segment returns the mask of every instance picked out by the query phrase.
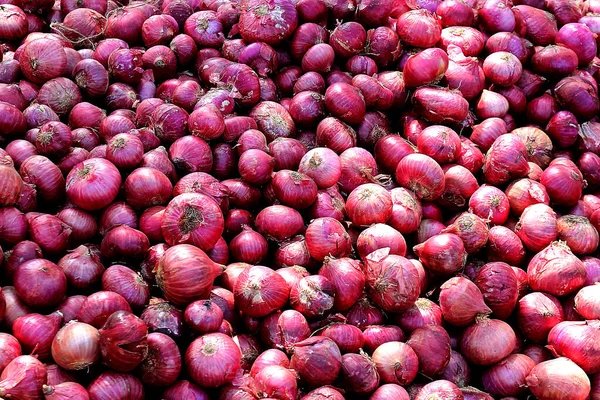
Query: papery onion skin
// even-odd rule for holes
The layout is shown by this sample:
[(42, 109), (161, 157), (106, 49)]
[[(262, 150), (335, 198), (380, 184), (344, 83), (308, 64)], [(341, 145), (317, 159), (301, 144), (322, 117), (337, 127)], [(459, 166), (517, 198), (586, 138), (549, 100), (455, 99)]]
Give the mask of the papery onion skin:
[(586, 399), (590, 391), (590, 381), (585, 372), (569, 359), (565, 358), (557, 358), (557, 359), (546, 361), (539, 364), (534, 367), (526, 379), (526, 384), (535, 396), (539, 398), (553, 400), (582, 400)]
[(555, 325), (563, 321), (565, 317), (562, 307), (558, 299), (551, 295), (543, 293), (535, 292), (526, 295), (519, 300), (519, 305), (517, 311), (517, 316), (518, 324), (521, 334), (527, 339), (535, 343), (545, 343), (549, 332)]
[(480, 317), (476, 323), (467, 328), (463, 333), (460, 346), (462, 354), (471, 362), (478, 365), (490, 365), (494, 364), (510, 354), (514, 348), (516, 343), (516, 338), (515, 333), (510, 325), (502, 321)]
[(389, 312), (402, 312), (407, 310), (415, 303), (419, 296), (420, 288), (419, 273), (415, 266), (408, 260), (401, 256), (390, 254), (390, 249), (387, 247), (376, 251), (368, 255), (366, 260), (364, 269), (367, 281), (368, 296), (376, 305)]
[(185, 355), (185, 362), (191, 375), (195, 382), (205, 387), (217, 387), (232, 381), (240, 367), (241, 359), (241, 354), (239, 349), (230, 337), (220, 333), (210, 333), (195, 340), (188, 348)]
[(584, 285), (586, 274), (585, 266), (570, 250), (566, 245), (560, 242), (556, 242), (551, 244), (533, 257), (529, 264), (527, 271), (529, 278), (529, 284), (532, 289), (536, 291), (543, 291), (556, 296), (562, 296), (572, 293)]
[(427, 325), (414, 330), (406, 343), (415, 351), (419, 360), (419, 372), (426, 376), (435, 376), (442, 372), (449, 362), (451, 353), (450, 338), (445, 329), (437, 325)]
[(372, 358), (376, 365), (382, 382), (387, 383), (394, 383), (403, 386), (409, 385), (416, 378), (418, 371), (419, 362), (416, 352), (408, 345), (401, 342), (389, 342), (381, 345), (373, 352)]
[(111, 371), (107, 371), (98, 376), (88, 387), (88, 391), (91, 399), (100, 400), (107, 400), (122, 397), (132, 400), (140, 400), (144, 398), (144, 388), (141, 382), (134, 376), (130, 374), (118, 373)]
[[(204, 252), (196, 247), (185, 244), (180, 244), (169, 248), (162, 257), (157, 268), (156, 276), (158, 284), (161, 288), (167, 299), (177, 305), (185, 305), (196, 299), (207, 298), (212, 288), (214, 279), (221, 273), (222, 269), (215, 264)], [(189, 267), (183, 268), (184, 264)]]
[(63, 368), (70, 370), (81, 370), (87, 368), (100, 360), (100, 352), (99, 341), (100, 335), (97, 329), (90, 325), (80, 322), (70, 322), (59, 331), (53, 341), (52, 346), (52, 355), (54, 360)]
[(596, 320), (588, 321), (565, 321), (554, 326), (548, 335), (548, 348), (557, 357), (564, 356), (572, 360), (588, 374), (593, 374), (600, 371), (600, 358), (598, 350), (599, 344), (598, 338), (600, 335), (600, 322)]
[(314, 336), (296, 344), (296, 347), (290, 363), (290, 368), (295, 369), (302, 379), (312, 386), (321, 386), (331, 384), (340, 372), (342, 365), (342, 358), (338, 347), (331, 339), (320, 336)]
[(39, 361), (35, 357), (27, 355), (15, 357), (5, 368), (0, 376), (0, 396), (8, 398), (13, 397), (17, 399), (42, 399), (42, 386), (47, 379), (47, 373), (46, 366)]
[(443, 380), (438, 380), (425, 385), (414, 398), (416, 400), (427, 400), (432, 396), (436, 397), (440, 396), (445, 399), (452, 400), (456, 400), (465, 399), (460, 389), (456, 385), (449, 381)]

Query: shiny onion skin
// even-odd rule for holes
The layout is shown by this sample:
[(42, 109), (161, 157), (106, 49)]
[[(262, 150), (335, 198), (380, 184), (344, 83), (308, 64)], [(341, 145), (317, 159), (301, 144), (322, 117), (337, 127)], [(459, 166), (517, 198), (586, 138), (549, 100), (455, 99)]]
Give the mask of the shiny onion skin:
[(442, 372), (449, 362), (451, 354), (450, 338), (447, 332), (440, 325), (426, 325), (413, 331), (406, 343), (415, 351), (419, 360), (419, 372), (426, 376), (435, 376)]
[(221, 333), (211, 333), (202, 336), (194, 340), (186, 352), (185, 357), (185, 362), (192, 379), (198, 384), (204, 387), (217, 387), (232, 381), (240, 367), (241, 357), (240, 350), (231, 338)]
[(182, 244), (171, 247), (166, 250), (157, 267), (156, 274), (157, 283), (162, 290), (166, 299), (177, 305), (184, 305), (198, 299), (207, 298), (212, 288), (214, 279), (222, 273), (222, 268), (209, 259), (207, 255), (201, 250), (196, 247), (185, 244)]
[(511, 326), (502, 320), (489, 319), (486, 315), (477, 319), (475, 323), (467, 328), (463, 333), (460, 343), (461, 354), (463, 354), (467, 360), (477, 365), (491, 365), (496, 363), (501, 360), (512, 352), (516, 344), (516, 338), (515, 333)]
[(590, 380), (583, 370), (567, 358), (562, 357), (556, 359), (543, 362), (535, 366), (526, 378), (526, 384), (535, 396), (542, 399), (561, 400), (585, 400), (590, 392)]
[(554, 242), (534, 256), (529, 263), (527, 273), (529, 277), (529, 284), (532, 289), (536, 291), (543, 291), (556, 296), (563, 296), (574, 292), (583, 286), (586, 278), (586, 270), (584, 265), (571, 251), (563, 242)]
[(367, 256), (364, 269), (366, 277), (366, 281), (369, 297), (374, 304), (389, 312), (403, 312), (410, 308), (416, 301), (419, 296), (420, 290), (420, 285), (418, 272), (415, 266), (408, 260), (401, 256), (390, 254), (390, 248), (383, 248), (372, 253)]
[(600, 357), (598, 357), (598, 349), (599, 345), (598, 338), (600, 334), (600, 322), (596, 320), (588, 321), (565, 321), (554, 326), (548, 335), (548, 348), (556, 357), (567, 357), (574, 362), (588, 374), (593, 374), (600, 371)]
[(108, 161), (103, 159), (89, 159), (75, 166), (71, 171), (67, 177), (66, 186), (67, 195), (71, 202), (85, 210), (94, 211), (103, 208), (112, 202), (116, 198), (121, 182), (121, 177), (118, 171), (114, 165)]
[(375, 363), (382, 382), (387, 383), (392, 383), (404, 386), (409, 385), (416, 378), (418, 371), (419, 361), (416, 353), (408, 344), (395, 341), (381, 344), (373, 353), (372, 358)]
[(290, 368), (295, 370), (299, 375), (303, 379), (310, 385), (315, 386), (323, 386), (333, 383), (342, 368), (342, 357), (338, 346), (331, 339), (321, 336), (314, 336), (296, 344), (294, 352), (290, 362)]
[(117, 311), (109, 317), (103, 327), (99, 330), (100, 336), (100, 349), (103, 361), (106, 365), (115, 370), (121, 372), (127, 372), (133, 370), (146, 358), (148, 351), (147, 335), (148, 331), (144, 322), (134, 315), (126, 311)]
[(144, 394), (145, 392), (142, 383), (134, 376), (130, 374), (111, 372), (113, 371), (107, 371), (98, 376), (88, 387), (88, 391), (90, 399), (99, 400), (106, 400), (120, 398), (127, 400), (141, 400), (145, 398)]
[(245, 313), (253, 317), (263, 317), (275, 310), (280, 308), (287, 302), (290, 289), (284, 279), (269, 268), (261, 266), (254, 266), (243, 271), (238, 278), (234, 288), (234, 292), (236, 300), (236, 305)]
[(486, 391), (496, 396), (517, 396), (522, 394), (525, 390), (525, 380), (536, 364), (532, 359), (522, 354), (511, 354), (500, 362), (486, 370), (482, 376), (483, 386)]
[(34, 357), (27, 355), (15, 357), (5, 368), (0, 376), (0, 395), (4, 398), (27, 399), (42, 399), (42, 387), (47, 378), (47, 367)]

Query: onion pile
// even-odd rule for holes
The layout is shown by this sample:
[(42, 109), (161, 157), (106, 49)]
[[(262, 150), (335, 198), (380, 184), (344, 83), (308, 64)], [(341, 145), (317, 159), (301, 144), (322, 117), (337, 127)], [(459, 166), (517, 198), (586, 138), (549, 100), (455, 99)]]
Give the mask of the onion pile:
[(2, 0), (0, 10), (0, 398), (36, 400), (218, 399), (222, 400), (411, 399), (483, 399), (600, 400), (600, 58), (600, 0), (124, 0)]

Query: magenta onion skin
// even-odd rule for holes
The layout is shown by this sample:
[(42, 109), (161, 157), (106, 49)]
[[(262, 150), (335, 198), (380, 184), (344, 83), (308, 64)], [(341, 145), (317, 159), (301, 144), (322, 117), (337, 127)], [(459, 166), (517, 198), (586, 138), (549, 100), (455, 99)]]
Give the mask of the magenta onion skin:
[(295, 350), (290, 363), (290, 368), (296, 370), (300, 377), (312, 386), (321, 386), (331, 384), (342, 368), (342, 358), (338, 347), (331, 339), (320, 336), (314, 336), (296, 344)]
[(186, 352), (185, 357), (185, 361), (191, 376), (195, 382), (205, 387), (217, 387), (232, 381), (240, 367), (241, 357), (240, 350), (231, 338), (221, 333), (209, 333), (195, 340), (190, 346)]
[(598, 345), (597, 339), (600, 332), (600, 325), (597, 319), (588, 321), (565, 321), (554, 326), (548, 335), (548, 347), (553, 354), (558, 357), (563, 356), (567, 357), (573, 361), (587, 373), (592, 374), (600, 371), (600, 358), (596, 356)]
[(471, 362), (478, 365), (491, 365), (496, 363), (511, 353), (515, 347), (516, 341), (515, 333), (511, 326), (504, 322), (499, 320), (490, 319), (486, 317), (481, 317), (472, 325), (465, 330), (462, 337), (460, 346), (462, 354)]
[(543, 362), (534, 367), (526, 379), (526, 384), (534, 395), (539, 398), (563, 400), (569, 399), (582, 400), (586, 399), (590, 391), (590, 380), (583, 370), (567, 358), (562, 357), (556, 359)]
[(517, 396), (521, 394), (525, 391), (525, 380), (536, 364), (532, 359), (522, 354), (511, 354), (497, 364), (491, 367), (484, 372), (482, 376), (483, 386), (486, 391), (496, 396)]
[[(586, 274), (585, 266), (570, 250), (566, 245), (561, 242), (556, 242), (551, 244), (533, 257), (528, 266), (527, 271), (529, 278), (529, 284), (532, 289), (538, 291), (543, 291), (556, 296), (563, 296), (572, 293), (584, 285)], [(561, 270), (561, 274), (557, 275), (557, 270)], [(565, 274), (569, 274), (566, 280)]]
[(419, 361), (416, 353), (409, 345), (401, 342), (388, 342), (379, 346), (373, 353), (372, 359), (375, 363), (382, 382), (387, 383), (392, 383), (404, 386), (409, 385), (415, 378), (418, 372)]

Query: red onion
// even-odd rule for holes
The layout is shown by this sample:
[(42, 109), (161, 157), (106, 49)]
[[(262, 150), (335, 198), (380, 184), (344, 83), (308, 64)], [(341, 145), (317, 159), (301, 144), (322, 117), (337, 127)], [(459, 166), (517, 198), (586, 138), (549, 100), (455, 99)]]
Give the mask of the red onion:
[[(242, 9), (239, 21), (239, 27), (242, 38), (248, 42), (254, 42), (259, 41), (264, 42), (270, 45), (277, 45), (281, 41), (290, 37), (296, 28), (298, 21), (298, 17), (296, 9), (293, 4), (286, 1), (280, 0), (273, 2), (269, 2), (262, 0), (257, 0)], [(256, 27), (260, 25), (261, 29)]]
[(327, 314), (329, 310), (333, 307), (334, 289), (328, 279), (320, 275), (315, 275), (302, 278), (291, 290), (289, 296), (291, 307), (308, 318), (312, 318)]
[(331, 384), (338, 375), (342, 366), (342, 358), (339, 350), (337, 346), (331, 339), (320, 336), (315, 336), (300, 342), (295, 345), (294, 353), (291, 359), (290, 368), (294, 369), (305, 382), (312, 386), (321, 386)]
[(178, 338), (181, 334), (183, 326), (183, 313), (166, 301), (162, 301), (154, 303), (153, 304), (151, 299), (151, 304), (142, 313), (140, 317), (148, 327), (150, 332), (157, 332), (166, 334), (173, 338)]
[(385, 399), (392, 398), (400, 400), (408, 400), (410, 399), (409, 395), (405, 389), (400, 386), (396, 384), (383, 384), (371, 395), (370, 399), (375, 400), (381, 400)]
[(582, 193), (583, 185), (581, 174), (579, 170), (575, 167), (571, 168), (564, 165), (550, 165), (542, 174), (541, 183), (545, 186), (552, 201), (558, 205), (571, 206), (575, 205)]
[(239, 349), (233, 340), (229, 337), (220, 333), (209, 333), (194, 340), (187, 350), (185, 356), (185, 362), (193, 380), (205, 387), (217, 387), (232, 381), (240, 367), (241, 359), (241, 354)]
[(117, 261), (121, 260), (142, 259), (150, 246), (149, 241), (146, 235), (140, 231), (124, 225), (113, 228), (106, 234), (102, 241), (100, 248), (102, 255), (106, 258)]
[(449, 233), (443, 233), (430, 238), (425, 242), (414, 247), (413, 250), (425, 267), (432, 270), (445, 275), (451, 274), (459, 270), (465, 264), (466, 255), (463, 243), (459, 236)]
[(234, 291), (238, 308), (250, 316), (257, 317), (262, 317), (281, 307), (286, 303), (290, 289), (283, 278), (268, 268), (260, 266), (254, 266), (243, 271), (238, 278)]
[(4, 370), (4, 369), (11, 361), (20, 356), (22, 351), (21, 346), (18, 340), (13, 336), (7, 333), (0, 333), (0, 348), (2, 351), (0, 359), (0, 371)]
[(198, 193), (185, 193), (175, 197), (167, 206), (161, 228), (164, 236), (168, 244), (172, 245), (180, 243), (188, 243), (196, 245), (205, 250), (212, 248), (222, 234), (224, 227), (224, 222), (222, 212), (216, 202), (207, 195)]
[(333, 287), (335, 295), (333, 306), (333, 311), (341, 311), (346, 310), (352, 306), (360, 297), (365, 284), (365, 278), (358, 262), (348, 258), (341, 258), (337, 259), (331, 258), (325, 258), (323, 265), (319, 271), (319, 275), (321, 275), (328, 279)]
[(511, 315), (517, 303), (519, 293), (518, 288), (518, 280), (512, 269), (508, 264), (501, 262), (486, 263), (486, 265), (480, 269), (474, 282), (482, 292), (485, 303), (490, 307), (494, 316), (505, 320)]
[(15, 272), (14, 281), (15, 288), (20, 298), (29, 306), (34, 307), (46, 308), (58, 305), (62, 300), (66, 292), (67, 281), (65, 276), (61, 269), (53, 263), (44, 259), (35, 259), (24, 262)]
[(21, 165), (19, 172), (24, 182), (30, 183), (35, 185), (39, 200), (55, 203), (60, 201), (64, 198), (65, 188), (65, 180), (59, 168), (44, 156), (32, 156), (25, 160)]
[(558, 358), (556, 359), (543, 362), (533, 367), (526, 379), (526, 384), (535, 397), (552, 400), (575, 399), (584, 400), (588, 395), (590, 391), (590, 382), (583, 370), (570, 360), (566, 358)]
[(450, 360), (445, 368), (440, 375), (440, 378), (447, 380), (455, 384), (460, 387), (464, 387), (467, 386), (470, 380), (470, 370), (469, 365), (464, 357), (459, 353), (453, 350), (451, 350)]
[(450, 339), (448, 334), (440, 325), (427, 325), (414, 330), (406, 343), (413, 349), (419, 359), (419, 372), (427, 376), (434, 376), (442, 372), (447, 365), (450, 359)]
[(454, 325), (459, 326), (466, 326), (472, 324), (478, 316), (491, 313), (491, 309), (485, 304), (483, 296), (479, 289), (474, 283), (463, 277), (453, 277), (442, 285), (439, 299), (441, 310), (445, 320)]
[(82, 295), (77, 295), (68, 297), (59, 305), (58, 309), (63, 315), (63, 319), (62, 323), (63, 325), (75, 319), (79, 310), (85, 301), (87, 297)]
[(405, 386), (411, 383), (415, 378), (418, 372), (419, 361), (415, 352), (409, 345), (401, 342), (388, 342), (379, 346), (373, 353), (372, 359), (376, 366), (382, 382), (387, 383), (392, 383)]
[(557, 222), (558, 234), (559, 239), (565, 241), (573, 253), (580, 255), (581, 254), (589, 254), (595, 251), (598, 246), (598, 233), (592, 226), (587, 218), (569, 215), (558, 218)]
[(55, 312), (46, 316), (34, 313), (22, 316), (16, 319), (12, 328), (13, 334), (19, 341), (23, 347), (24, 351), (30, 353), (35, 350), (36, 354), (42, 359), (47, 359), (50, 355), (50, 348), (53, 340), (60, 327), (62, 320), (62, 313)]
[(52, 343), (52, 356), (55, 362), (63, 368), (70, 370), (80, 370), (85, 369), (98, 361), (100, 357), (100, 350), (99, 343), (100, 335), (97, 329), (90, 325), (80, 322), (69, 322), (62, 328), (57, 333)]
[[(437, 198), (443, 193), (444, 187), (444, 175), (443, 171), (437, 162), (433, 159), (425, 155), (419, 154), (409, 154), (399, 162), (396, 171), (396, 179), (400, 185), (414, 191), (418, 198), (426, 200), (432, 200)], [(426, 180), (422, 179), (426, 176)]]
[(527, 33), (526, 37), (533, 42), (534, 45), (544, 46), (553, 43), (558, 30), (554, 16), (548, 12), (538, 9), (528, 5), (517, 5), (514, 9), (521, 13), (522, 17), (524, 18), (527, 29)]
[(363, 352), (362, 354), (345, 354), (342, 358), (342, 370), (341, 372), (342, 378), (351, 392), (362, 394), (367, 394), (373, 392), (379, 385), (379, 376), (377, 372), (375, 364), (369, 356)]
[(65, 382), (54, 385), (43, 385), (43, 391), (45, 399), (54, 400), (72, 399), (75, 400), (84, 400), (89, 398), (87, 390), (79, 384), (74, 382)]
[(488, 238), (488, 229), (486, 223), (479, 217), (471, 213), (463, 213), (450, 225), (441, 231), (441, 233), (450, 233), (455, 234), (460, 237), (463, 242), (466, 253), (472, 254), (477, 252), (486, 245)]
[(445, 51), (437, 48), (431, 48), (422, 51), (411, 56), (407, 60), (403, 70), (405, 83), (407, 87), (415, 87), (438, 82), (441, 79), (448, 68), (448, 56)]
[[(169, 248), (161, 259), (158, 265), (156, 275), (157, 282), (168, 300), (178, 305), (186, 304), (196, 299), (207, 298), (212, 286), (214, 278), (220, 274), (222, 269), (212, 262), (203, 251), (193, 246), (186, 244), (180, 244)], [(185, 285), (181, 284), (185, 281)]]
[(418, 10), (410, 11), (401, 15), (396, 24), (397, 32), (402, 42), (410, 46), (426, 48), (431, 47), (437, 43), (440, 38), (442, 27), (440, 22), (432, 13), (427, 10)]
[(101, 261), (99, 252), (97, 248), (81, 245), (72, 252), (59, 260), (58, 265), (64, 272), (70, 287), (81, 289), (91, 288), (100, 282), (101, 277), (104, 271), (104, 267)]
[(169, 387), (163, 394), (165, 400), (175, 400), (179, 399), (186, 398), (186, 396), (194, 396), (195, 399), (200, 400), (208, 400), (209, 398), (208, 394), (205, 391), (195, 384), (185, 380), (179, 380)]
[(268, 239), (280, 241), (286, 240), (304, 231), (304, 222), (299, 212), (289, 207), (278, 205), (274, 205), (265, 208), (257, 214), (255, 224), (258, 231), (260, 233)]
[(431, 324), (441, 326), (442, 322), (442, 311), (438, 305), (425, 298), (419, 298), (412, 307), (407, 310), (397, 317), (396, 322), (405, 332), (410, 333), (423, 326)]
[(589, 321), (567, 321), (561, 322), (552, 328), (548, 336), (548, 349), (557, 357), (564, 356), (569, 358), (583, 369), (586, 373), (591, 374), (598, 372), (600, 368), (600, 364), (597, 351), (598, 344), (597, 339), (599, 332), (599, 325), (597, 320)]
[[(343, 121), (349, 124), (357, 124), (362, 120), (365, 114), (365, 101), (363, 96), (359, 89), (346, 83), (338, 82), (328, 87), (325, 94), (325, 103), (327, 110), (331, 112), (333, 116), (339, 118)], [(343, 98), (343, 103), (339, 100)]]
[(468, 327), (463, 333), (460, 345), (461, 353), (471, 362), (478, 365), (491, 365), (496, 363), (511, 353), (515, 347), (516, 339), (513, 329), (506, 323), (499, 320), (489, 319), (485, 316), (477, 319), (476, 323)]
[(185, 310), (184, 317), (187, 324), (195, 331), (202, 333), (214, 332), (218, 330), (223, 320), (223, 311), (209, 300), (199, 300), (189, 304)]
[(87, 323), (97, 328), (102, 327), (110, 315), (119, 310), (130, 311), (132, 310), (126, 300), (120, 295), (113, 292), (101, 291), (92, 294), (83, 302), (77, 314), (77, 320)]
[(548, 334), (553, 327), (564, 320), (563, 310), (558, 300), (553, 296), (541, 293), (530, 293), (519, 300), (519, 305), (517, 315), (519, 328), (524, 337), (534, 342), (541, 343), (546, 342)]
[(102, 288), (103, 290), (117, 293), (124, 297), (133, 308), (139, 308), (146, 305), (150, 299), (150, 295), (148, 286), (141, 276), (125, 266), (117, 265), (113, 265), (106, 270), (102, 276)]
[(529, 263), (527, 271), (529, 278), (529, 285), (535, 291), (543, 291), (556, 296), (562, 296), (573, 292), (582, 287), (585, 281), (586, 272), (585, 267), (581, 261), (576, 257), (564, 243), (560, 242), (556, 242), (551, 244), (533, 257)]
[(468, 102), (462, 95), (449, 90), (432, 87), (421, 87), (414, 92), (413, 97), (413, 102), (415, 110), (418, 114), (427, 119), (433, 123), (461, 123), (468, 117)]
[(541, 203), (549, 205), (550, 200), (545, 187), (541, 184), (530, 179), (522, 179), (515, 181), (508, 186), (506, 190), (506, 194), (513, 212), (518, 215), (522, 214), (527, 207), (533, 204)]
[(162, 333), (150, 333), (148, 336), (148, 355), (140, 366), (141, 374), (141, 379), (144, 383), (157, 386), (171, 386), (177, 379), (181, 370), (181, 355), (174, 340)]
[(58, 78), (67, 72), (67, 57), (59, 42), (47, 39), (39, 39), (30, 42), (25, 45), (19, 59), (20, 66), (23, 73), (28, 80), (40, 85), (54, 78)]
[(579, 314), (587, 320), (598, 319), (599, 314), (597, 302), (595, 298), (599, 285), (593, 285), (582, 288), (577, 294), (574, 299), (575, 309), (577, 312)]
[(374, 251), (384, 247), (390, 247), (390, 254), (396, 254), (402, 256), (406, 255), (406, 243), (403, 236), (399, 232), (387, 225), (383, 224), (374, 224), (359, 235), (357, 242), (357, 248), (359, 255), (364, 260), (366, 256)]
[(437, 125), (433, 125), (424, 129), (419, 136), (417, 140), (417, 145), (419, 152), (424, 154), (432, 158), (440, 164), (445, 164), (454, 161), (459, 155), (461, 144), (458, 134), (453, 130), (449, 128)]
[(148, 352), (147, 333), (147, 328), (145, 324), (141, 319), (126, 311), (117, 311), (109, 317), (103, 327), (99, 330), (100, 336), (100, 349), (104, 363), (111, 368), (120, 372), (125, 372), (130, 371), (137, 367), (145, 358)]
[(378, 306), (389, 312), (403, 312), (410, 308), (415, 302), (419, 296), (420, 288), (418, 271), (414, 265), (404, 257), (390, 254), (390, 248), (383, 248), (374, 252), (367, 256), (365, 269), (366, 281), (370, 299)]
[(82, 209), (92, 211), (100, 209), (114, 201), (121, 183), (121, 178), (119, 172), (112, 163), (106, 160), (97, 158), (84, 161), (73, 168), (67, 177), (67, 193), (69, 200)]
[(141, 382), (134, 376), (130, 374), (126, 374), (107, 371), (98, 376), (88, 387), (88, 392), (91, 399), (102, 400), (107, 400), (116, 398), (120, 398), (128, 400), (142, 400), (144, 398), (144, 389)]
[(388, 191), (376, 184), (365, 184), (359, 186), (352, 191), (348, 197), (346, 203), (346, 207), (348, 216), (353, 223), (358, 226), (367, 226), (376, 223), (385, 223), (391, 217), (393, 204), (391, 196)]
[(396, 341), (404, 341), (405, 336), (402, 330), (396, 326), (390, 325), (388, 326), (369, 326), (365, 328), (363, 332), (364, 342), (364, 348), (371, 354), (376, 348), (385, 343)]
[(22, 398), (41, 399), (42, 395), (42, 387), (47, 378), (47, 373), (45, 365), (32, 356), (24, 355), (15, 358), (5, 367), (0, 376), (0, 396), (8, 398)]
[(254, 376), (254, 380), (251, 385), (256, 393), (259, 393), (263, 396), (278, 396), (275, 398), (286, 399), (294, 399), (298, 397), (297, 378), (293, 371), (278, 365), (270, 365), (262, 369)]
[(548, 206), (544, 204), (534, 204), (525, 208), (515, 228), (515, 231), (526, 247), (533, 251), (539, 252), (557, 238), (558, 233), (556, 216), (553, 210)]

